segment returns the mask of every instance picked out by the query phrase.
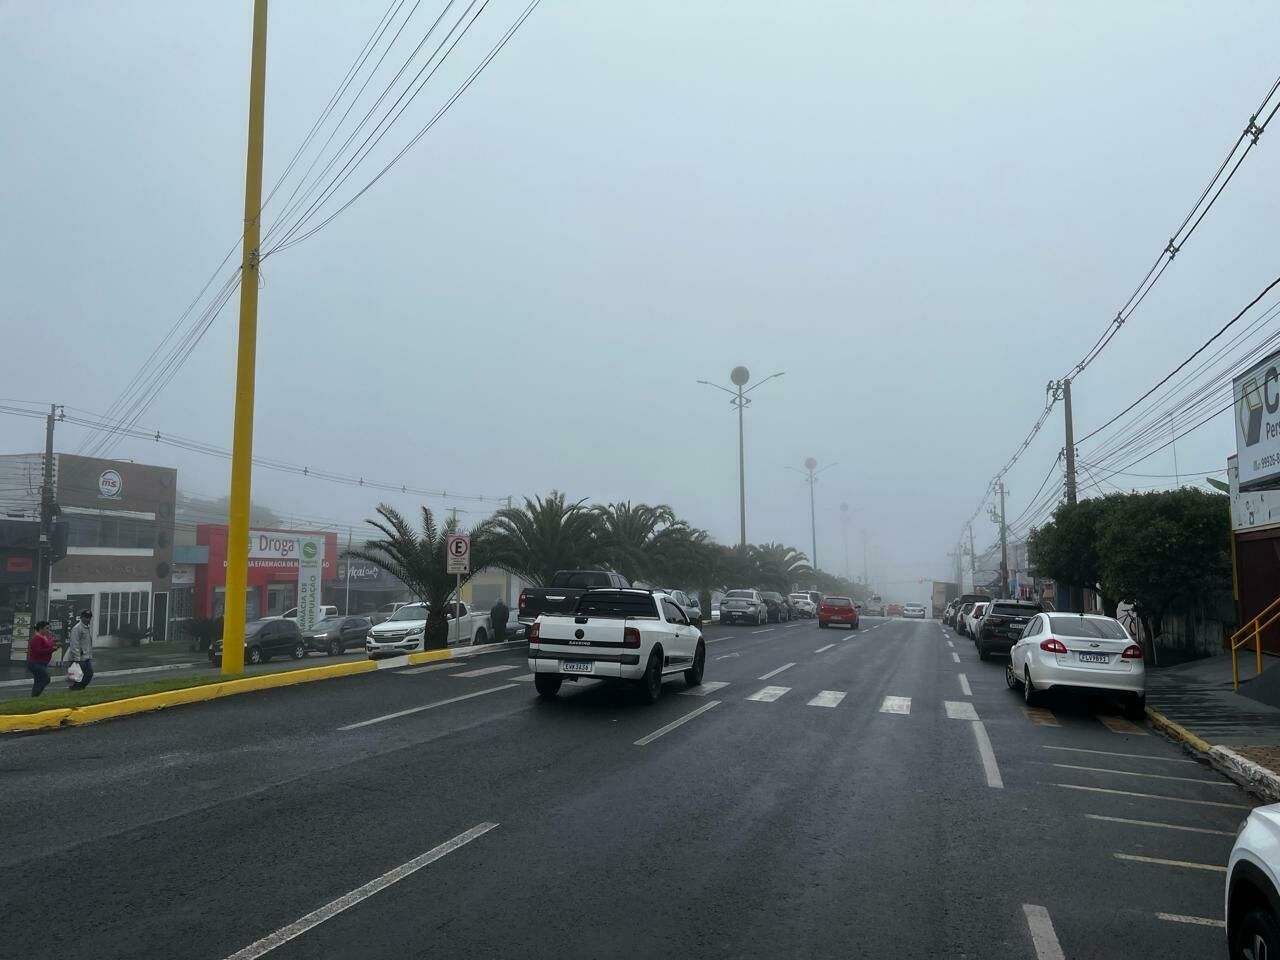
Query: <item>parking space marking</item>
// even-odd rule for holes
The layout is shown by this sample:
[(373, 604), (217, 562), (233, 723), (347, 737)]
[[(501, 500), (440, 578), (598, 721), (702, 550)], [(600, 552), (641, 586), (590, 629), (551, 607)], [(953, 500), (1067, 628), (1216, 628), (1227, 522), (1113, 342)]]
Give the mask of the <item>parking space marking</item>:
[(967, 676), (961, 672), (958, 676), (960, 685), (963, 695), (968, 696), (972, 696), (972, 691)]
[(807, 702), (807, 706), (826, 707), (833, 708), (838, 706), (845, 697), (847, 692), (840, 691), (824, 690)]
[(1033, 904), (1023, 904), (1022, 907), (1038, 960), (1065, 960), (1065, 956), (1057, 938), (1049, 913), (1045, 907)]
[(1200, 925), (1225, 929), (1225, 922), (1220, 919), (1208, 918), (1185, 915), (1158, 912), (1154, 915), (1161, 920), (1196, 925)]
[(960, 659), (959, 654), (952, 650), (951, 657), (955, 663), (960, 663)]
[(791, 690), (791, 688), (778, 686), (766, 686), (745, 699), (762, 702), (772, 702), (777, 700)]
[(910, 713), (911, 705), (911, 698), (899, 696), (886, 696), (878, 712), (906, 715)]
[(1003, 788), (1004, 784), (995, 758), (991, 743), (983, 722), (979, 720), (972, 725), (989, 787), (996, 788)]
[(1128, 734), (1146, 736), (1147, 732), (1125, 718), (1103, 714), (1098, 714), (1097, 718), (1102, 724), (1114, 733)]
[(1137, 772), (1062, 763), (1054, 763), (1053, 766), (1060, 768), (1127, 776), (1131, 776), (1171, 781), (1195, 783), (1218, 787), (1233, 787), (1236, 785), (1230, 781), (1199, 778), (1182, 777), (1141, 772)]
[(975, 721), (980, 719), (973, 704), (967, 701), (944, 701), (944, 705), (948, 719), (955, 719)]
[(793, 661), (792, 663), (788, 663), (759, 677), (758, 680), (767, 680), (775, 676), (796, 665)]
[(1046, 749), (1071, 752), (1076, 752), (1136, 759), (1183, 763), (1186, 764), (1199, 765), (1197, 761), (1185, 758), (1163, 757), (1153, 755), (1099, 750), (1066, 746), (1050, 745), (1041, 745)]
[(515, 669), (519, 669), (519, 665), (515, 664), (504, 664), (476, 669), (452, 675), (452, 676), (462, 678), (474, 678)]
[(416, 675), (425, 673), (459, 668), (462, 664), (455, 661), (429, 664), (424, 666), (394, 671), (393, 675), (398, 676), (405, 676)]
[(290, 924), (277, 930), (233, 954), (227, 960), (256, 960), (262, 956), (438, 860), (498, 826), (495, 822), (483, 822), (447, 841), (385, 873), (360, 887), (307, 914)]
[(644, 746), (720, 704), (723, 701), (712, 700), (683, 716), (634, 742), (635, 746)]
[(509, 683), (494, 688), (478, 691), (420, 706), (359, 722), (339, 727), (339, 732), (365, 727), (466, 700), (517, 687), (517, 683)]
[(1208, 864), (1195, 862), (1135, 855), (1116, 852), (1113, 857), (1120, 860), (1166, 866), (1173, 866), (1215, 872), (1226, 873), (1226, 866), (1215, 864)]
[(824, 646), (814, 651), (816, 653), (821, 653), (833, 648), (836, 644), (832, 643)]
[(1060, 724), (1055, 715), (1048, 709), (1041, 707), (1030, 707), (1024, 706), (1023, 711), (1026, 718), (1036, 725), (1050, 727), (1060, 727)]
[(718, 681), (714, 682), (705, 682), (695, 687), (691, 687), (679, 692), (682, 695), (703, 696), (728, 686), (729, 682)]
[(1211, 806), (1231, 809), (1248, 810), (1253, 808), (1248, 805), (1217, 801), (1202, 800), (1155, 794), (1073, 784), (1059, 783), (1053, 783), (1052, 785), (1066, 789), (1076, 790), (1148, 799), (1157, 799), (1196, 805)]
[(1109, 816), (1090, 813), (1083, 815), (1087, 818), (1100, 821), (1112, 822), (1126, 825), (1152, 827), (1204, 834), (1231, 837), (1236, 836), (1233, 831), (1220, 830), (1151, 821)]

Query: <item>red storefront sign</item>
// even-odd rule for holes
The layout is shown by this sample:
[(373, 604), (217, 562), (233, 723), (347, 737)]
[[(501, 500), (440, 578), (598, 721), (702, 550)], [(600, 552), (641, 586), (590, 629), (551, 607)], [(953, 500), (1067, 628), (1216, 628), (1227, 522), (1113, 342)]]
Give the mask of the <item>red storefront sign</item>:
[[(339, 548), (337, 532), (285, 530), (254, 528), (247, 571), (247, 586), (252, 590), (272, 584), (297, 583), (299, 565), (296, 556), (291, 558), (287, 541), (298, 536), (323, 537), (325, 545), (321, 579), (333, 579), (336, 574)], [(214, 607), (213, 601), (215, 592), (226, 585), (227, 543), (227, 526), (210, 524), (196, 526), (196, 544), (208, 546), (208, 563), (196, 568), (193, 610), (197, 616), (208, 616)], [(273, 539), (272, 534), (283, 535)], [(260, 601), (265, 605), (265, 595)]]
[(28, 557), (10, 557), (6, 559), (6, 573), (29, 573), (33, 571), (34, 567), (32, 558)]

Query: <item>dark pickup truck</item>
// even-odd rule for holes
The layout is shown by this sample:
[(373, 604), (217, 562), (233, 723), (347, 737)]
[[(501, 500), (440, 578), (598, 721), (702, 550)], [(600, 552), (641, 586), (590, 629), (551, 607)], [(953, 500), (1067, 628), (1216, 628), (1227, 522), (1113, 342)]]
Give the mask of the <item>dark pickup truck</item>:
[(627, 578), (617, 573), (603, 570), (564, 570), (555, 572), (550, 585), (543, 587), (528, 587), (521, 591), (518, 604), (518, 620), (522, 623), (532, 623), (540, 614), (571, 615), (575, 609), (579, 597), (589, 589), (598, 588), (627, 588), (632, 586)]

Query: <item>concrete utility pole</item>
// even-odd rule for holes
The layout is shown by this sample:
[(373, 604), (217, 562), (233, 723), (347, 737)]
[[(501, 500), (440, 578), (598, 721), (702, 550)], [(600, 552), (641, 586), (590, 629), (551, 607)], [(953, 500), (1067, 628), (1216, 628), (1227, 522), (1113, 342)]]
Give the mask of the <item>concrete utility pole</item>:
[(1006, 491), (1002, 479), (998, 482), (999, 504), (999, 522), (1001, 547), (1000, 585), (1002, 594), (1007, 597), (1010, 591), (1008, 569), (1008, 553), (1007, 530), (1005, 512), (1005, 503)]
[(815, 477), (816, 459), (811, 457), (806, 459), (805, 466), (808, 472), (808, 482), (810, 487), (811, 525), (811, 565), (814, 570), (819, 569), (816, 553), (816, 526), (814, 486), (816, 481)]
[(863, 551), (863, 584), (869, 587), (868, 547), (868, 535), (865, 526), (861, 531)]
[(970, 521), (968, 528), (969, 542), (970, 570), (971, 574), (976, 573), (976, 553), (974, 543), (974, 538), (972, 524)]
[(845, 562), (844, 565), (844, 572), (846, 580), (851, 580), (849, 559), (848, 536), (848, 503), (842, 503), (840, 507), (841, 511), (843, 534)]
[(55, 422), (58, 415), (58, 406), (52, 404), (46, 420), (46, 439), (41, 490), (40, 521), (36, 576), (36, 591), (34, 620), (49, 619), (49, 596), (51, 585), (53, 519), (56, 511), (54, 492), (54, 459), (53, 446)]
[(267, 0), (255, 0), (251, 52), (248, 126), (237, 365), (225, 595), (222, 674), (243, 673), (243, 643), (246, 609), (256, 356), (257, 316), (259, 282), (262, 169), (264, 130)]
[(1062, 393), (1064, 402), (1065, 428), (1066, 495), (1068, 504), (1074, 505), (1077, 501), (1076, 464), (1072, 410), (1071, 387), (1071, 379), (1063, 379), (1062, 384)]

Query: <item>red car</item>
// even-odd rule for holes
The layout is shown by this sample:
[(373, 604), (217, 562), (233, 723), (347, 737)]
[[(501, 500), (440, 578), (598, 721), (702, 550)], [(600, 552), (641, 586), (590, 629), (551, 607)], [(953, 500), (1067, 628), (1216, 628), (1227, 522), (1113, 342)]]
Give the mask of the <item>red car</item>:
[(834, 624), (845, 624), (853, 631), (859, 628), (859, 613), (854, 603), (849, 597), (841, 596), (828, 596), (823, 598), (819, 606), (817, 616), (819, 627), (826, 628)]
[(889, 603), (886, 609), (886, 617), (899, 617), (903, 615), (903, 611), (901, 605), (896, 603)]

